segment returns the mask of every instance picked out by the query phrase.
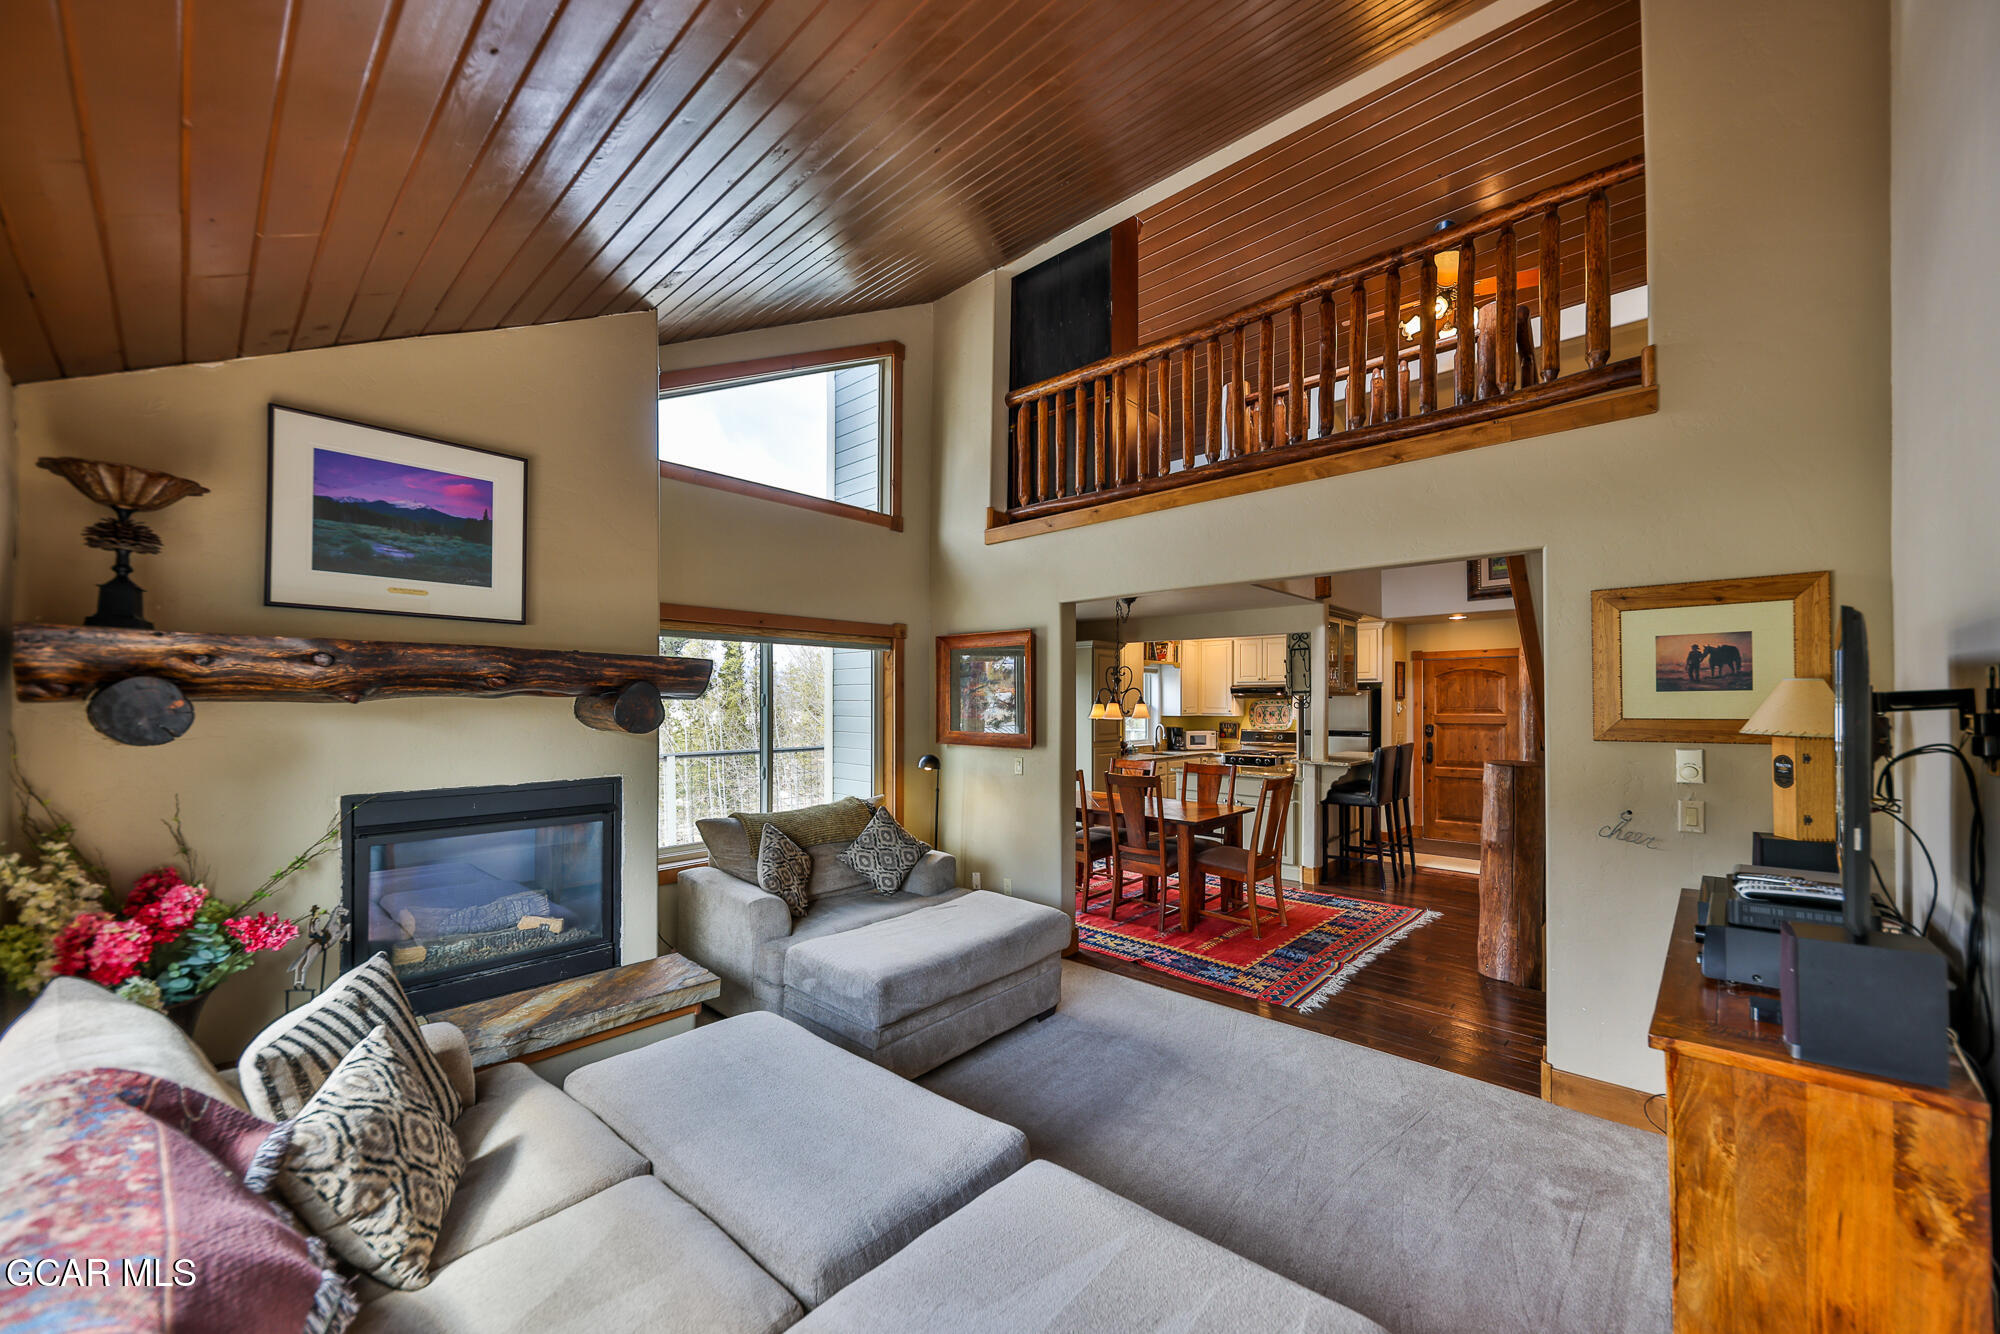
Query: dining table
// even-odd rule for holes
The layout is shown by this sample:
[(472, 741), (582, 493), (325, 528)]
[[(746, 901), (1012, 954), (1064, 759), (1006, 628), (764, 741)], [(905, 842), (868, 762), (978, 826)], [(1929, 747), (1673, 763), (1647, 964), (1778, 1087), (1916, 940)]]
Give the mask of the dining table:
[[(1193, 930), (1201, 918), (1200, 905), (1203, 895), (1199, 893), (1190, 894), (1186, 887), (1194, 881), (1194, 834), (1218, 831), (1228, 846), (1241, 846), (1243, 818), (1255, 813), (1255, 807), (1224, 803), (1204, 802), (1162, 796), (1157, 799), (1156, 817), (1169, 829), (1178, 831), (1178, 882), (1182, 888), (1180, 895), (1179, 928), (1184, 932)], [(1109, 795), (1103, 792), (1091, 792), (1090, 797), (1091, 811), (1108, 814), (1111, 809)]]

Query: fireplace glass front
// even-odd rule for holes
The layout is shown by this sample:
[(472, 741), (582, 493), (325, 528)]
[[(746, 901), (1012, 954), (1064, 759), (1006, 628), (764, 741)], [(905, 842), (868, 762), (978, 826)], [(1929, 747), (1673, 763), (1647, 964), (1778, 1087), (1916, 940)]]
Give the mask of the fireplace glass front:
[(347, 883), (351, 920), (349, 964), (384, 950), (417, 1009), (433, 1011), (616, 965), (619, 779), (393, 794), (347, 799), (345, 806)]

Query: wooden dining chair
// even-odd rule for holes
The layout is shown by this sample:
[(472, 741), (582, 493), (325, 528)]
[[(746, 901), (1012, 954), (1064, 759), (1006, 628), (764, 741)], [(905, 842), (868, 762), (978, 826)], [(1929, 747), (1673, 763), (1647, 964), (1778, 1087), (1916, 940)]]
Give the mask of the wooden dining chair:
[[(1215, 805), (1235, 805), (1235, 789), (1237, 773), (1235, 766), (1223, 763), (1203, 763), (1190, 761), (1183, 766), (1180, 779), (1180, 795), (1183, 800)], [(1233, 841), (1219, 832), (1193, 835), (1195, 850), (1228, 845)], [(1197, 888), (1205, 904), (1208, 896), (1208, 880), (1204, 876)]]
[(1119, 758), (1110, 761), (1108, 773), (1145, 777), (1151, 775), (1151, 762)]
[[(1245, 847), (1218, 846), (1200, 850), (1194, 868), (1203, 881), (1212, 874), (1225, 883), (1220, 906), (1208, 910), (1217, 916), (1249, 925), (1255, 938), (1261, 939), (1262, 915), (1258, 897), (1258, 886), (1268, 874), (1272, 885), (1277, 921), (1281, 928), (1287, 925), (1282, 868), (1283, 847), (1296, 777), (1265, 780), (1258, 800), (1251, 837)], [(1229, 911), (1235, 897), (1228, 889), (1240, 886), (1242, 912)]]
[(1177, 871), (1179, 849), (1177, 839), (1169, 834), (1160, 812), (1160, 781), (1156, 776), (1111, 773), (1106, 776), (1114, 820), (1113, 881), (1121, 893), (1126, 874), (1135, 872), (1145, 881), (1147, 898), (1158, 904), (1160, 932), (1166, 932), (1166, 880)]
[[(1090, 886), (1096, 866), (1101, 862), (1111, 871), (1116, 846), (1109, 813), (1092, 810), (1085, 771), (1079, 768), (1075, 773), (1077, 796), (1077, 820), (1074, 832), (1076, 888), (1079, 895), (1079, 912), (1088, 911), (1091, 897)], [(1122, 899), (1118, 882), (1114, 873), (1109, 890), (1110, 899), (1107, 914), (1114, 921)]]

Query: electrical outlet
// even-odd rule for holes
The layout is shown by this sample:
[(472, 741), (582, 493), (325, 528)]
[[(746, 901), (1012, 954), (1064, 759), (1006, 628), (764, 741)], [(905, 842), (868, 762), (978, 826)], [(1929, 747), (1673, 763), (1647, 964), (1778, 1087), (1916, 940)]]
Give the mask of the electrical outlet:
[(982, 888), (982, 873), (976, 870), (971, 873), (971, 888), (976, 891)]
[(1700, 834), (1705, 833), (1705, 803), (1699, 800), (1688, 800), (1684, 799), (1678, 802), (1678, 830), (1683, 833)]
[(1013, 771), (1015, 775), (1024, 775), (1024, 758), (1017, 756), (1013, 762)]
[(1002, 885), (1003, 892), (1010, 897), (1013, 893), (1013, 887), (1011, 878), (1003, 878)]

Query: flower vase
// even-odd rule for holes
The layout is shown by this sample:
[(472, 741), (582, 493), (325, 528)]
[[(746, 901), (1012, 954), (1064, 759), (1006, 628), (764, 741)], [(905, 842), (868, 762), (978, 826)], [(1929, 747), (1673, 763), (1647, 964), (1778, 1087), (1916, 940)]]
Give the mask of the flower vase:
[(167, 1007), (164, 1013), (193, 1041), (197, 1023), (201, 1012), (211, 992), (205, 991), (191, 999)]

